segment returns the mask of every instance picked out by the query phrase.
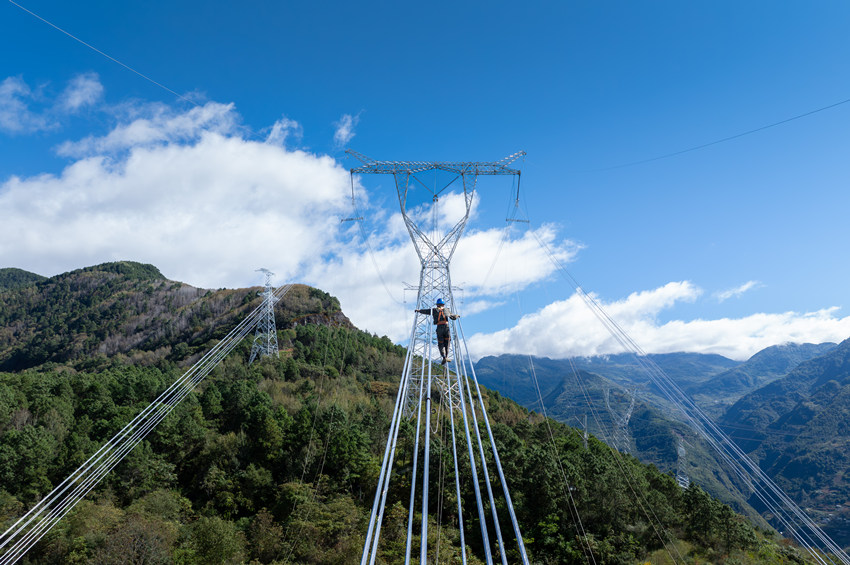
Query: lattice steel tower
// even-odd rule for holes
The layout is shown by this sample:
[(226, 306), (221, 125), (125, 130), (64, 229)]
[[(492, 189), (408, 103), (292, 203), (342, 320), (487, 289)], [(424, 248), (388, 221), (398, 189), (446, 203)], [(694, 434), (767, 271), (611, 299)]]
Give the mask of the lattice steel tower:
[[(378, 554), (381, 525), (391, 478), (400, 422), (404, 419), (414, 419), (416, 430), (408, 511), (406, 563), (410, 563), (414, 512), (417, 502), (422, 515), (420, 530), (420, 564), (428, 561), (428, 515), (434, 504), (429, 502), (429, 481), (431, 436), (441, 425), (450, 426), (462, 562), (467, 563), (460, 480), (471, 481), (475, 494), (485, 562), (494, 563), (494, 557), (507, 565), (507, 557), (493, 488), (501, 482), (503, 502), (498, 505), (507, 509), (517, 548), (511, 561), (528, 561), (486, 412), (459, 321), (449, 320), (453, 361), (444, 366), (439, 364), (432, 317), (416, 313), (414, 318), (409, 345), (362, 557), (361, 564), (374, 563)], [(348, 149), (348, 154), (361, 161), (362, 166), (351, 169), (353, 192), (355, 174), (393, 174), (402, 216), (421, 263), (416, 310), (433, 308), (437, 299), (442, 298), (451, 312), (457, 312), (452, 293), (450, 261), (468, 221), (478, 177), (482, 175), (511, 175), (516, 179), (518, 191), (520, 170), (508, 166), (525, 153), (520, 152), (496, 162), (417, 162), (377, 161)], [(458, 479), (458, 455), (456, 432), (467, 441), (461, 455), (469, 458), (470, 474)], [(457, 212), (453, 218), (439, 207), (441, 196), (451, 194)], [(436, 413), (435, 404), (447, 413), (432, 429), (432, 412)], [(419, 474), (420, 441), (424, 443), (421, 480)], [(484, 424), (487, 437), (481, 437), (479, 422)], [(488, 460), (496, 467), (494, 475), (488, 467)]]
[(274, 289), (271, 284), (271, 277), (275, 274), (264, 268), (256, 270), (265, 274), (265, 281), (264, 290), (257, 293), (263, 297), (263, 309), (262, 314), (257, 322), (255, 336), (249, 361), (251, 365), (257, 357), (272, 356), (279, 358), (279, 353), (274, 311), (274, 306), (277, 300), (274, 295)]

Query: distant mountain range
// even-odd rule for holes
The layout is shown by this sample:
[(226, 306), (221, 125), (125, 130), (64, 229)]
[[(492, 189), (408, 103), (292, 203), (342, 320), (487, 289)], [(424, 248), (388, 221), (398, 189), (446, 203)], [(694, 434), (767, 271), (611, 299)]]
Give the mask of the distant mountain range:
[[(850, 488), (842, 479), (850, 470), (850, 340), (839, 344), (785, 344), (766, 348), (742, 363), (721, 356), (684, 353), (649, 355), (649, 360), (657, 366), (707, 413), (801, 505), (810, 509), (827, 531), (845, 546), (850, 542)], [(541, 398), (547, 415), (575, 427), (586, 427), (590, 433), (671, 474), (684, 473), (719, 498), (752, 515), (754, 509), (763, 511), (743, 484), (726, 470), (712, 451), (687, 425), (674, 405), (654, 387), (635, 355), (620, 355), (559, 360), (511, 355), (481, 358), (475, 368), (481, 382), (533, 410), (541, 411)]]
[(846, 340), (823, 355), (800, 363), (785, 376), (744, 396), (728, 409), (720, 420), (727, 433), (735, 439), (786, 492), (792, 493), (797, 502), (828, 524), (825, 529), (830, 535), (846, 544), (850, 538), (850, 486), (846, 479), (850, 474), (850, 340)]

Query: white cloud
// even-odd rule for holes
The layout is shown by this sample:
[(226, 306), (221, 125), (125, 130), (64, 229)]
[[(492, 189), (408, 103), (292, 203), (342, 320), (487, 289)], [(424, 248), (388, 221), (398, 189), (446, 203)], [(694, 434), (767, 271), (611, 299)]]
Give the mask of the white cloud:
[[(681, 301), (695, 301), (702, 292), (690, 282), (673, 282), (654, 290), (635, 293), (623, 300), (606, 303), (596, 296), (589, 295), (646, 353), (665, 353), (682, 351), (719, 354), (735, 359), (744, 360), (763, 348), (780, 343), (841, 341), (850, 335), (850, 317), (838, 317), (836, 308), (804, 313), (790, 312), (775, 314), (760, 313), (734, 319), (701, 320), (658, 322), (657, 314)], [(579, 294), (575, 293), (568, 299), (552, 303), (536, 312), (524, 315), (514, 327), (489, 334), (480, 333), (469, 337), (469, 348), (476, 357), (506, 353), (528, 354), (558, 358), (607, 354), (625, 351), (620, 343), (598, 319)]]
[[(496, 229), (472, 231), (461, 240), (456, 251), (454, 278), (468, 290), (480, 294), (500, 296), (517, 291), (551, 276), (556, 269), (552, 257), (562, 265), (574, 260), (582, 245), (569, 240), (557, 241), (557, 231), (555, 225), (547, 224), (538, 228), (525, 230), (519, 237), (512, 237), (510, 230)], [(553, 253), (551, 259), (540, 243), (544, 243)]]
[(507, 303), (504, 301), (474, 300), (473, 301), (465, 302), (460, 309), (465, 316), (473, 315), (477, 313), (499, 308)]
[(299, 123), (284, 116), (273, 124), (266, 139), (266, 143), (283, 147), (286, 143), (287, 138), (292, 135), (299, 143), (303, 136), (303, 128)]
[[(385, 334), (401, 342), (409, 337), (416, 298), (415, 292), (407, 293), (407, 304), (402, 303), (405, 282), (417, 287), (421, 266), (399, 212), (387, 217), (381, 216), (371, 223), (380, 227), (379, 231), (364, 233), (366, 228), (354, 223), (349, 224), (348, 245), (337, 250), (332, 260), (316, 263), (308, 273), (306, 278), (340, 298), (345, 312), (358, 326)], [(452, 278), (454, 286), (462, 286), (465, 301), (461, 313), (468, 316), (497, 306), (503, 302), (491, 298), (523, 289), (550, 276), (555, 269), (534, 237), (547, 242), (554, 255), (565, 263), (573, 258), (579, 246), (567, 240), (557, 241), (554, 226), (544, 226), (534, 231), (530, 230), (518, 237), (499, 229), (478, 231), (461, 240), (452, 264)], [(485, 273), (493, 265), (493, 273), (488, 282), (483, 280)], [(452, 198), (442, 198), (452, 210), (456, 207)], [(496, 251), (502, 239), (501, 253)]]
[(153, 104), (131, 110), (135, 113), (141, 112), (146, 115), (136, 117), (127, 123), (121, 123), (105, 136), (89, 136), (79, 141), (62, 143), (56, 150), (62, 156), (76, 158), (107, 154), (153, 146), (192, 142), (212, 133), (227, 135), (235, 132), (238, 121), (233, 105), (210, 102), (202, 106), (197, 106), (183, 113), (163, 104)]
[(12, 134), (29, 134), (58, 129), (70, 114), (78, 113), (82, 108), (95, 105), (103, 96), (103, 87), (96, 73), (84, 73), (74, 77), (60, 94), (54, 97), (50, 96), (48, 85), (43, 85), (34, 90), (20, 77), (8, 77), (0, 83), (0, 131)]
[(97, 73), (84, 73), (72, 79), (60, 97), (57, 102), (57, 106), (69, 112), (76, 112), (84, 107), (93, 105), (101, 99), (104, 90)]
[(334, 123), (335, 128), (334, 138), (334, 142), (338, 149), (346, 146), (355, 135), (354, 129), (359, 122), (359, 114), (353, 116), (349, 114), (344, 114), (339, 121)]
[(19, 77), (8, 77), (0, 83), (0, 130), (12, 134), (27, 134), (55, 128), (57, 124), (51, 119), (42, 113), (31, 110), (30, 105), (34, 98), (34, 94), (28, 85)]
[(762, 285), (757, 281), (749, 281), (739, 286), (725, 291), (720, 291), (714, 294), (717, 301), (721, 303), (731, 298), (738, 298), (746, 292), (752, 289), (760, 287)]
[(255, 268), (268, 267), (286, 281), (336, 245), (338, 215), (348, 203), (349, 180), (347, 171), (329, 157), (285, 149), (227, 134), (237, 120), (231, 106), (211, 103), (181, 114), (158, 107), (153, 115), (120, 125), (104, 136), (65, 145), (66, 153), (80, 156), (59, 175), (41, 175), (29, 178), (13, 177), (0, 186), (0, 256), (7, 263), (47, 275), (110, 260), (129, 259), (156, 264), (168, 277), (204, 287), (241, 286), (252, 283)]

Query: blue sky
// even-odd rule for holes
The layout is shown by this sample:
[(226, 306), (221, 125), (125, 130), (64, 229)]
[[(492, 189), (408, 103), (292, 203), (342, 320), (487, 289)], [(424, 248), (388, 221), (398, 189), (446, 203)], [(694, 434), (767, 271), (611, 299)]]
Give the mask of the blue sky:
[[(403, 283), (417, 280), (415, 256), (397, 219), (391, 179), (361, 178), (369, 247), (342, 217), (350, 215), (344, 147), (386, 160), (495, 160), (524, 149), (522, 192), (530, 229), (548, 241), (586, 291), (592, 292), (647, 351), (699, 350), (743, 358), (768, 345), (789, 341), (838, 341), (850, 336), (846, 222), (850, 102), (720, 144), (668, 158), (659, 157), (785, 120), (850, 98), (850, 41), (846, 33), (850, 7), (844, 2), (624, 2), (430, 3), (417, 6), (392, 3), (63, 2), (22, 0), (17, 3), (181, 96), (176, 96), (44, 23), (10, 2), (0, 4), (0, 262), (49, 275), (107, 260), (132, 259), (156, 263), (168, 277), (207, 287), (259, 285), (258, 267), (269, 267), (283, 279), (313, 283), (342, 298), (344, 309), (360, 327), (401, 340), (409, 329), (411, 305), (393, 301), (404, 296)], [(521, 226), (515, 226), (486, 284), (481, 284), (502, 235), (511, 183), (483, 182), (467, 242), (460, 244), (453, 273), (464, 290), (465, 328), (477, 355), (523, 351), (552, 356), (610, 352), (616, 346), (587, 319), (570, 286), (552, 270)]]

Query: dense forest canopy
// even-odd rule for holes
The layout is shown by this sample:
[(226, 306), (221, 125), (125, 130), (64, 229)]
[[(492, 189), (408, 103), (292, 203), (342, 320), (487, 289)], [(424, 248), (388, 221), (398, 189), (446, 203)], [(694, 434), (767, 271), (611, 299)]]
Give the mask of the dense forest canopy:
[[(320, 290), (296, 285), (276, 307), (281, 356), (247, 364), (251, 343), (246, 339), (194, 392), (25, 557), (31, 563), (358, 563), (405, 351), (387, 339), (355, 329), (340, 311), (338, 300)], [(0, 421), (0, 528), (5, 529), (155, 398), (259, 300), (256, 289), (208, 291), (165, 280), (155, 267), (126, 263), (98, 266), (0, 291)], [(537, 416), (497, 393), (483, 392), (528, 552), (535, 563), (803, 562), (794, 546), (756, 528), (695, 485), (684, 491), (668, 476), (591, 438), (586, 449), (577, 430)], [(380, 560), (394, 564), (403, 559), (411, 460), (404, 454), (395, 461), (398, 480), (390, 493)], [(455, 492), (449, 475), (428, 509), (440, 562), (460, 563)], [(437, 414), (430, 461), (432, 478), (445, 475), (451, 460), (443, 410)], [(468, 461), (461, 467), (461, 496), (466, 507), (475, 507)], [(413, 425), (401, 429), (399, 453), (412, 453)], [(480, 562), (481, 542), (468, 535), (472, 563)], [(468, 515), (465, 531), (477, 532), (477, 516)]]

